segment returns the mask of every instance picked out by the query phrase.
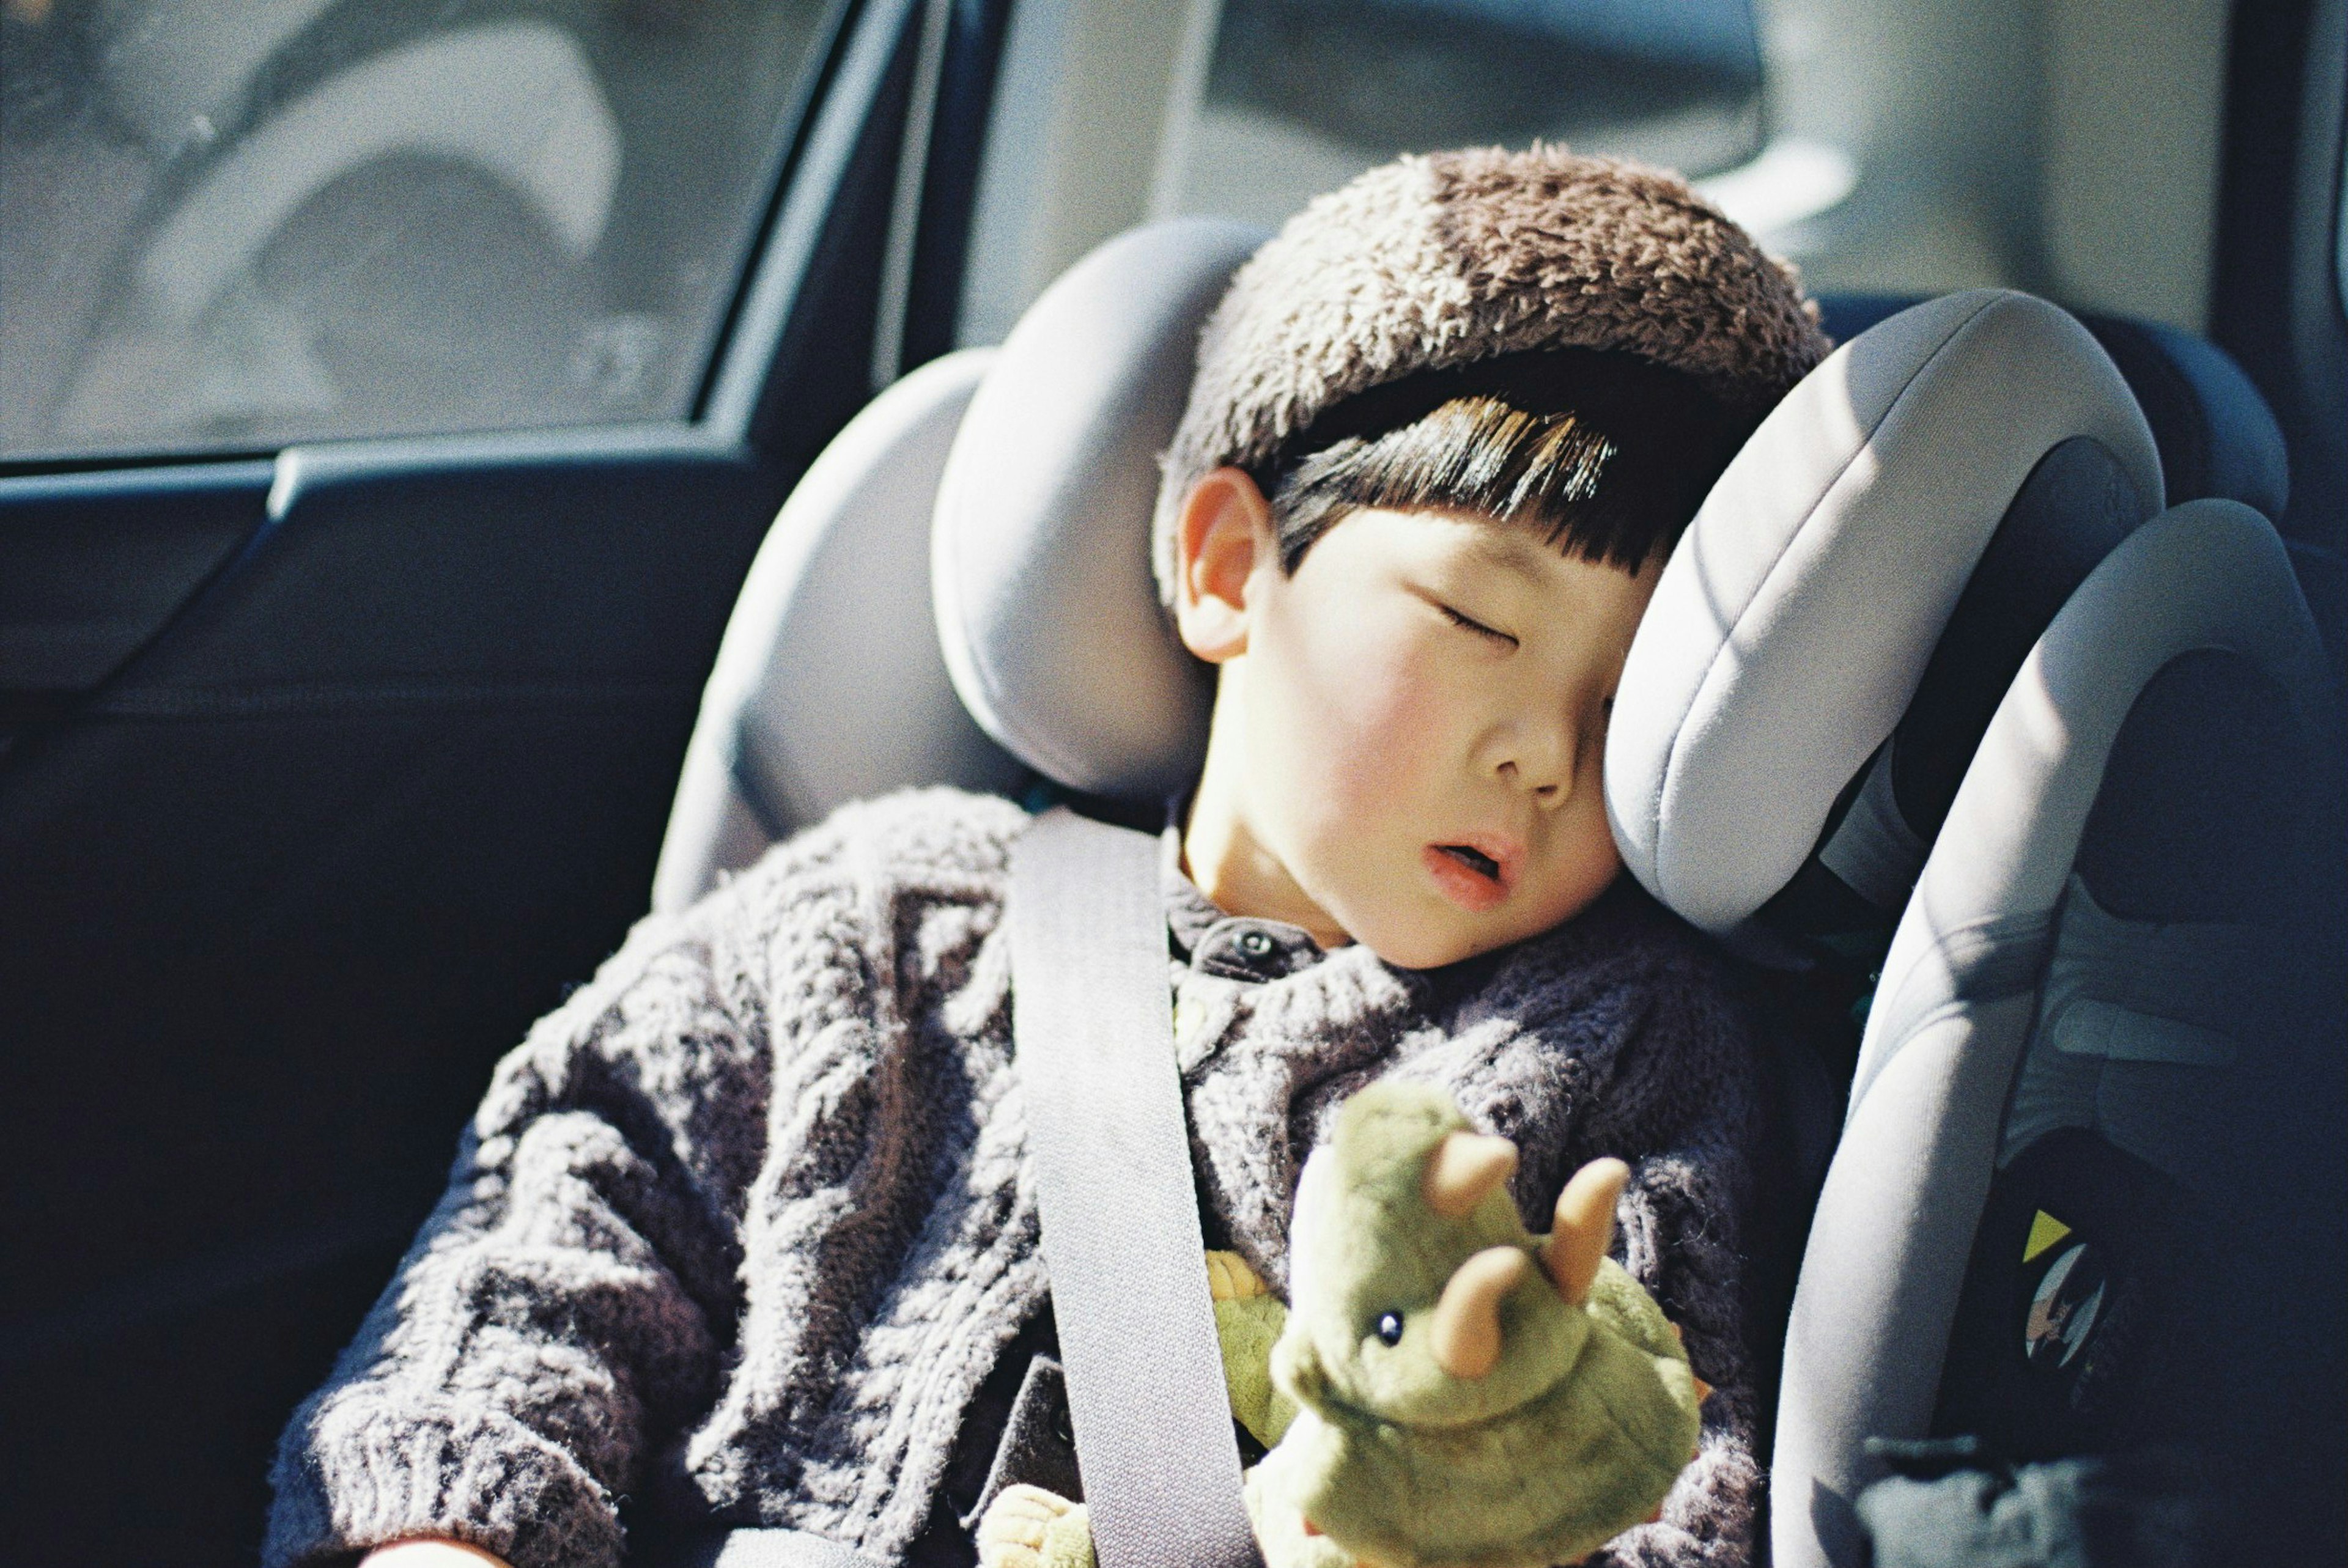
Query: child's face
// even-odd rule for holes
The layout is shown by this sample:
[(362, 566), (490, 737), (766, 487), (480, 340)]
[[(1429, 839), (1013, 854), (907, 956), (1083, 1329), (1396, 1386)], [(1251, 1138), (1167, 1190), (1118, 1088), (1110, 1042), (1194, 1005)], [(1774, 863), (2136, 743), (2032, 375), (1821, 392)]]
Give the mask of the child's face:
[(1210, 749), (1184, 846), (1194, 878), (1228, 912), (1291, 920), (1329, 943), (1354, 938), (1394, 963), (1420, 968), (1447, 964), (1542, 932), (1578, 913), (1609, 886), (1621, 866), (1602, 807), (1601, 764), (1609, 707), (1635, 629), (1654, 588), (1659, 563), (1637, 574), (1566, 556), (1529, 529), (1444, 513), (1362, 510), (1346, 516), (1314, 544), (1292, 577), (1279, 569), (1268, 505), (1245, 474), (1227, 469), (1201, 483), (1183, 518), (1179, 621), (1191, 651), (1222, 666)]

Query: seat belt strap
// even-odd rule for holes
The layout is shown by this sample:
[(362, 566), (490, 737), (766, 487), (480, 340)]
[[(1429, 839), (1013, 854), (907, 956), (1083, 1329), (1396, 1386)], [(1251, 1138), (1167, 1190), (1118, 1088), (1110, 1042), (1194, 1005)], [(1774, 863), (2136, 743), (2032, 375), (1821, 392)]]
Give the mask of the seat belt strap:
[(1071, 1420), (1097, 1560), (1102, 1568), (1252, 1568), (1261, 1563), (1241, 1501), (1241, 1469), (1203, 1260), (1203, 1244), (1172, 1035), (1166, 909), (1155, 839), (1091, 821), (1061, 806), (1042, 815), (1013, 846), (1009, 903), (1015, 1053)]

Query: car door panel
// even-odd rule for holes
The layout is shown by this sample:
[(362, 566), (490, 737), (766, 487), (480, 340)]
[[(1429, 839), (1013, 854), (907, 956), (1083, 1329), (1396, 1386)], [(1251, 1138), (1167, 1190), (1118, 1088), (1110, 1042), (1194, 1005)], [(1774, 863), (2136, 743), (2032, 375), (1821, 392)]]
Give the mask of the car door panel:
[(66, 475), (0, 479), (0, 755), (22, 728), (62, 716), (152, 641), (172, 617), (262, 527), (273, 466), (251, 462), (177, 470)]
[[(492, 1059), (610, 948), (642, 907), (679, 756), (731, 598), (783, 487), (778, 473), (724, 452), (595, 450), (407, 463), (283, 458), (270, 515), (153, 643), (62, 716), (24, 729), (0, 773), (0, 900), (12, 931), (0, 954), (9, 1047), (0, 1054), (0, 1155), (11, 1194), (0, 1248), (43, 1266), (9, 1275), (0, 1340), (0, 1398), (11, 1409), (87, 1406), (91, 1391), (53, 1353), (65, 1330), (103, 1380), (107, 1347), (235, 1309), (228, 1296), (251, 1296), (233, 1361), (275, 1372), (283, 1348), (254, 1333), (275, 1317), (268, 1278), (364, 1258), (376, 1282), (436, 1191), (453, 1136)], [(355, 1318), (345, 1311), (309, 1320), (308, 1377)], [(214, 1375), (182, 1355), (164, 1389)]]
[[(57, 1278), (89, 1282), (245, 1234), (259, 1211), (282, 1217), (323, 1204), (336, 1178), (366, 1168), (336, 1154), (375, 1096), (348, 1102), (331, 1081), (371, 1061), (392, 1078), (441, 1061), (479, 1084), (478, 1046), (449, 1061), (449, 1014), (509, 1043), (556, 980), (582, 976), (642, 906), (664, 801), (729, 600), (775, 501), (771, 478), (724, 456), (578, 453), (399, 468), (357, 462), (314, 481), (302, 453), (283, 459), (274, 517), (163, 637), (52, 733), (26, 738), (0, 780), (0, 881), (12, 907), (38, 910), (0, 958), (18, 1040), (77, 1046), (8, 1053), (29, 1120), (7, 1143), (26, 1177), (77, 1152), (88, 1173), (79, 1203), (8, 1240), (36, 1257), (88, 1259)], [(223, 1142), (161, 1191), (145, 1191), (166, 1149), (219, 1132)], [(370, 1049), (340, 1039), (355, 1013), (388, 1032)], [(301, 1194), (270, 1191), (265, 1171), (301, 1171)], [(90, 1050), (115, 1057), (122, 1071), (91, 1072)]]
[(643, 909), (680, 760), (718, 638), (751, 556), (798, 470), (871, 393), (886, 248), (892, 242), (921, 7), (910, 0), (847, 5), (690, 422), (330, 445), (257, 459), (0, 477), (0, 1559), (248, 1563), (259, 1537), (270, 1440), (353, 1329), (443, 1182), (456, 1136), (495, 1059), (611, 951)]

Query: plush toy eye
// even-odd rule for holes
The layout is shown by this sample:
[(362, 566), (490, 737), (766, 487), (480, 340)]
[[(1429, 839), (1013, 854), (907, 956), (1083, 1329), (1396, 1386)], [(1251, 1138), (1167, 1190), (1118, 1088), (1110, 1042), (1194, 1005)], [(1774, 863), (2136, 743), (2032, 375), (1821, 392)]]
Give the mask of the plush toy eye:
[(1389, 1347), (1396, 1346), (1403, 1337), (1404, 1326), (1402, 1316), (1397, 1313), (1389, 1312), (1379, 1317), (1375, 1327), (1375, 1334), (1380, 1341)]

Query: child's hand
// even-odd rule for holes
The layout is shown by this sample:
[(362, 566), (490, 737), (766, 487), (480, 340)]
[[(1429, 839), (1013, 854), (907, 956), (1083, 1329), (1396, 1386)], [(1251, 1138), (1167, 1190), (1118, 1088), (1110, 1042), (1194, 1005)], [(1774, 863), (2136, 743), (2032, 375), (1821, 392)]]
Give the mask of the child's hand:
[(1206, 1256), (1212, 1303), (1226, 1382), (1234, 1416), (1267, 1449), (1278, 1444), (1295, 1411), (1293, 1402), (1273, 1386), (1269, 1371), (1271, 1352), (1286, 1324), (1287, 1310), (1242, 1256), (1234, 1252), (1209, 1251)]
[(503, 1560), (486, 1551), (458, 1542), (436, 1538), (402, 1541), (374, 1549), (361, 1560), (360, 1568), (510, 1568)]
[(977, 1554), (982, 1568), (1096, 1568), (1086, 1509), (1038, 1487), (1022, 1483), (1007, 1487), (991, 1502), (976, 1532)]
[(1210, 1250), (1205, 1255), (1208, 1268), (1211, 1300), (1218, 1302), (1267, 1296), (1270, 1288), (1242, 1255), (1235, 1252)]

